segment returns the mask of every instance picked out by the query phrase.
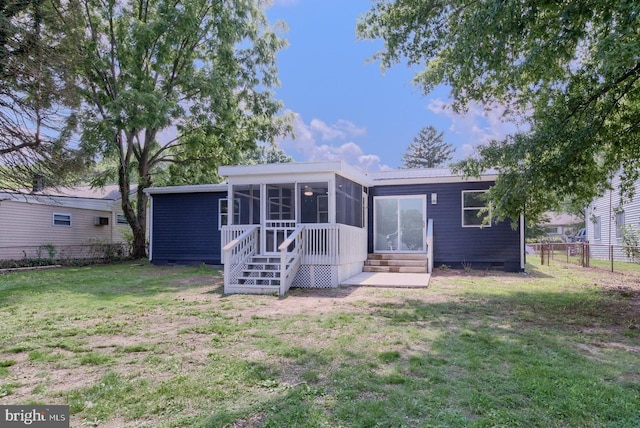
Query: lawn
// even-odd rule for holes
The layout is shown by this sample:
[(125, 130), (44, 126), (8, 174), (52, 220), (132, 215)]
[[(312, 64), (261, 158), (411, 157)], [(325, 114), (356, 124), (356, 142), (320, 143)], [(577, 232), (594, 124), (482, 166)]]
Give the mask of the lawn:
[(0, 404), (70, 404), (73, 426), (124, 427), (427, 427), (543, 426), (548, 427), (639, 427), (640, 419), (640, 273), (621, 274), (554, 263), (550, 266), (528, 266), (529, 274), (436, 270), (428, 289), (345, 288), (325, 290), (292, 290), (284, 299), (273, 296), (222, 295), (221, 272), (205, 268), (159, 268), (139, 263), (0, 274)]

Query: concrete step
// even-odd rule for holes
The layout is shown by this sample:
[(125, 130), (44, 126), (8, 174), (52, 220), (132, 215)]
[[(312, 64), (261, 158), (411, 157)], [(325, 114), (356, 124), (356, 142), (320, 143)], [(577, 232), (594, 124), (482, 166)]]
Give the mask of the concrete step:
[(225, 288), (225, 293), (230, 294), (279, 294), (279, 286), (263, 285), (253, 285), (235, 284), (231, 284)]
[(368, 256), (368, 260), (422, 260), (426, 261), (428, 258), (427, 254), (423, 253), (369, 253)]
[(363, 268), (363, 272), (376, 272), (399, 273), (427, 273), (427, 267), (425, 266), (420, 267), (410, 266), (371, 266), (365, 265)]
[(388, 259), (369, 259), (365, 261), (365, 265), (370, 266), (394, 266), (417, 267), (422, 267), (426, 266), (427, 261), (422, 259), (418, 260), (408, 259), (404, 260)]

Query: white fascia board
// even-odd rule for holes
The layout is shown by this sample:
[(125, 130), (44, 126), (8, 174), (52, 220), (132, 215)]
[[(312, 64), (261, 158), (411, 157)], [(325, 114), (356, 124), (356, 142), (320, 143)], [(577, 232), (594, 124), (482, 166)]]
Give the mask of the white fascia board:
[(101, 211), (113, 212), (113, 208), (119, 205), (119, 201), (87, 198), (81, 198), (61, 196), (52, 196), (23, 194), (0, 193), (0, 200), (8, 200), (22, 203), (53, 206), (58, 207), (74, 208)]
[[(235, 184), (240, 182), (239, 178), (245, 179), (249, 177), (254, 184), (270, 182), (274, 183), (273, 179), (267, 178), (275, 176), (286, 178), (286, 182), (291, 182), (307, 180), (310, 175), (319, 174), (333, 174), (337, 173), (350, 179), (366, 186), (370, 186), (371, 180), (363, 173), (357, 169), (348, 165), (342, 161), (325, 161), (327, 162), (289, 163), (248, 165), (226, 166), (219, 167), (218, 171), (219, 175), (229, 178), (229, 181)], [(277, 178), (276, 181), (282, 181), (282, 178)]]
[(191, 193), (201, 193), (222, 192), (226, 192), (228, 187), (227, 183), (222, 183), (220, 184), (190, 185), (177, 186), (157, 187), (153, 187), (145, 189), (144, 191), (147, 195), (162, 194)]
[(373, 180), (373, 186), (396, 185), (423, 184), (455, 183), (468, 182), (494, 182), (498, 175), (484, 175), (479, 177), (444, 176), (440, 177), (425, 177), (405, 178), (381, 179), (377, 179)]

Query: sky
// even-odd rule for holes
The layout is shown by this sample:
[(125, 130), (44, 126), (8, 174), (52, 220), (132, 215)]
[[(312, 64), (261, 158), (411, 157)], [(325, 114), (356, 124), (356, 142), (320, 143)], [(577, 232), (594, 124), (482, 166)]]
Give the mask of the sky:
[(279, 20), (285, 22), (288, 28), (282, 35), (290, 45), (277, 54), (281, 87), (275, 89), (277, 98), (283, 101), (286, 111), (293, 114), (295, 139), (288, 138), (278, 141), (279, 146), (297, 162), (332, 160), (341, 159), (365, 171), (396, 169), (402, 165), (402, 156), (413, 139), (423, 127), (430, 125), (443, 132), (445, 141), (453, 144), (455, 150), (454, 161), (471, 155), (477, 145), (501, 138), (515, 130), (515, 126), (500, 120), (501, 112), (499, 108), (487, 112), (473, 104), (465, 115), (456, 115), (449, 107), (449, 88), (442, 86), (426, 96), (411, 82), (416, 70), (401, 63), (383, 72), (379, 64), (369, 59), (382, 45), (382, 41), (356, 40), (356, 20), (372, 6), (371, 0), (274, 0), (274, 4), (266, 10), (271, 23)]

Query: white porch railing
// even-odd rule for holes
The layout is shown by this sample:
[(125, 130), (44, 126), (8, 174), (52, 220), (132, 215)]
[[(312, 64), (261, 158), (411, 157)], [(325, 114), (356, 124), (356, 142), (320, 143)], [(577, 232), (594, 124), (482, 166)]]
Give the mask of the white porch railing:
[(224, 260), (224, 280), (225, 294), (229, 287), (234, 281), (238, 275), (246, 266), (247, 261), (255, 254), (258, 247), (259, 231), (259, 226), (255, 225), (251, 225), (236, 238), (228, 242), (223, 248), (222, 252)]
[[(305, 242), (304, 225), (298, 225), (295, 229), (282, 243), (278, 248), (280, 252), (280, 274), (279, 295), (282, 296), (288, 291), (301, 263), (305, 247)], [(292, 246), (294, 248), (288, 248)]]
[[(223, 249), (228, 244), (239, 237), (241, 235), (248, 230), (259, 226), (255, 225), (227, 225), (222, 227), (221, 232), (221, 244)], [(225, 254), (224, 249), (221, 254), (221, 263), (225, 264)]]
[(428, 219), (427, 228), (426, 239), (428, 263), (427, 268), (428, 273), (432, 273), (433, 269), (433, 219)]
[(339, 224), (328, 224), (320, 223), (318, 224), (305, 224), (305, 249), (304, 253), (303, 264), (310, 265), (337, 265), (365, 261), (367, 254), (367, 233), (365, 229)]

